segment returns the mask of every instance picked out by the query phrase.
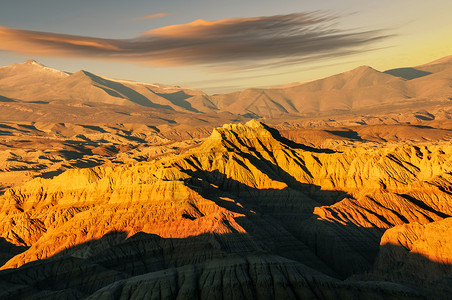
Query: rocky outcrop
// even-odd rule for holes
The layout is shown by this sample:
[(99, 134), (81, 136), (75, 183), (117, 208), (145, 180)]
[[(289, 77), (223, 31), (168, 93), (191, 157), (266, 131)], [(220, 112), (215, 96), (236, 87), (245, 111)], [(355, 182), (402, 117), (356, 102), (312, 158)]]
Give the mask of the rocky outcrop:
[(381, 239), (378, 255), (374, 266), (371, 271), (352, 277), (356, 280), (382, 280), (396, 282), (413, 286), (417, 286), (419, 290), (435, 292), (434, 298), (441, 299), (447, 299), (452, 296), (450, 287), (452, 270), (452, 260), (451, 238), (452, 218), (449, 217), (442, 220), (433, 222), (426, 224), (421, 224), (416, 222), (396, 226), (386, 231)]
[[(439, 221), (451, 215), (452, 146), (445, 144), (418, 147), (402, 146), (347, 148), (336, 151), (309, 147), (283, 138), (272, 128), (253, 120), (244, 125), (230, 124), (216, 129), (204, 143), (181, 154), (133, 164), (69, 170), (52, 179), (35, 179), (17, 188), (7, 190), (0, 200), (0, 234), (9, 243), (30, 248), (9, 260), (2, 268), (18, 268), (6, 272), (22, 272), (34, 266), (45, 268), (57, 260), (72, 257), (116, 272), (111, 282), (99, 280), (96, 288), (115, 282), (120, 275), (128, 277), (157, 272), (170, 268), (197, 264), (231, 255), (242, 257), (255, 252), (270, 253), (305, 265), (330, 276), (341, 278), (370, 270), (378, 252), (381, 237), (387, 228), (414, 222), (425, 224)], [(120, 294), (125, 286), (137, 284), (134, 280), (122, 282), (114, 287)], [(146, 275), (143, 284), (167, 284)], [(74, 288), (87, 296), (96, 289)], [(190, 276), (196, 283), (203, 271)], [(242, 261), (238, 270), (249, 265), (250, 261)], [(291, 286), (298, 280), (283, 277)], [(248, 273), (244, 278), (245, 282), (251, 280)], [(73, 274), (75, 268), (69, 267), (69, 274)], [(53, 276), (60, 276), (58, 267)]]
[(412, 223), (396, 226), (386, 231), (381, 240), (381, 248), (376, 263), (376, 269), (388, 273), (397, 273), (408, 278), (412, 276), (423, 280), (432, 281), (438, 280), (445, 276), (450, 276), (452, 273), (452, 218), (447, 218), (442, 220), (426, 224)]

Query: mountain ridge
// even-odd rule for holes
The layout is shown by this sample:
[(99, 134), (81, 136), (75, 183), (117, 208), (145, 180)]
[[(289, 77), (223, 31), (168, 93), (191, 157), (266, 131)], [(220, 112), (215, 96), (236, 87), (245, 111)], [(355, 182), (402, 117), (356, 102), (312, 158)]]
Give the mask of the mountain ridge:
[[(17, 187), (9, 189), (0, 198), (0, 230), (2, 239), (17, 248), (17, 252), (1, 253), (8, 260), (0, 272), (0, 285), (4, 284), (3, 295), (19, 297), (32, 290), (34, 294), (44, 292), (90, 295), (94, 298), (111, 296), (111, 291), (124, 292), (132, 285), (139, 295), (149, 284), (158, 286), (161, 293), (192, 291), (197, 287), (209, 294), (214, 291), (205, 282), (206, 277), (260, 284), (253, 273), (241, 271), (261, 267), (270, 271), (276, 281), (291, 286), (301, 295), (314, 293), (318, 297), (328, 299), (333, 296), (318, 293), (319, 289), (334, 290), (347, 298), (384, 291), (385, 297), (444, 297), (447, 292), (419, 288), (399, 276), (388, 278), (378, 274), (381, 269), (392, 268), (397, 275), (398, 262), (380, 263), (388, 253), (383, 243), (401, 241), (397, 236), (410, 236), (412, 228), (420, 228), (417, 239), (421, 241), (424, 228), (436, 228), (434, 224), (450, 224), (452, 209), (448, 187), (452, 181), (452, 149), (451, 145), (365, 147), (334, 150), (309, 147), (283, 138), (276, 130), (257, 120), (252, 120), (244, 124), (227, 124), (216, 128), (204, 142), (177, 155), (170, 155), (137, 163), (69, 170), (51, 179), (37, 178)], [(439, 233), (433, 245), (424, 245), (422, 249), (437, 248), (436, 264), (442, 263), (448, 248)], [(196, 279), (167, 289), (167, 272)], [(78, 277), (81, 270), (91, 270), (88, 282)], [(368, 283), (353, 280), (339, 281), (350, 276), (364, 278)], [(446, 278), (448, 273), (438, 272), (434, 280)], [(33, 282), (53, 282), (54, 286), (42, 286)], [(310, 288), (297, 289), (307, 280)], [(286, 277), (291, 271), (302, 277)], [(269, 293), (280, 290), (277, 286), (269, 289)], [(416, 268), (415, 260), (406, 264)]]
[[(135, 105), (153, 107), (163, 111), (172, 110), (188, 113), (214, 114), (218, 112), (223, 112), (265, 118), (281, 118), (287, 116), (306, 116), (337, 112), (358, 113), (363, 110), (396, 105), (400, 108), (412, 106), (426, 106), (431, 99), (447, 103), (452, 97), (452, 67), (447, 57), (431, 63), (411, 68), (401, 68), (380, 72), (368, 66), (361, 66), (349, 71), (321, 79), (279, 88), (269, 88), (265, 89), (253, 88), (226, 94), (208, 95), (198, 90), (163, 85), (112, 79), (81, 70), (72, 74), (51, 69), (31, 60), (21, 64), (15, 64), (0, 68), (0, 95), (7, 98), (29, 101), (45, 101), (49, 102), (67, 100), (91, 103), (104, 103), (118, 105)], [(74, 78), (84, 75), (91, 78), (83, 85), (74, 84)]]

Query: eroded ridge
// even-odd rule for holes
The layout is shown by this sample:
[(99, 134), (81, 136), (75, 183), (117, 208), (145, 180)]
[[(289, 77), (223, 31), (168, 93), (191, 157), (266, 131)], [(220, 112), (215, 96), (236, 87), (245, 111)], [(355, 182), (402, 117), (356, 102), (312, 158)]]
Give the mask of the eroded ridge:
[[(65, 268), (69, 270), (76, 268), (95, 269), (100, 276), (89, 284), (79, 282), (70, 288), (86, 296), (108, 284), (142, 274), (155, 278), (155, 272), (169, 268), (198, 264), (214, 259), (228, 261), (232, 255), (243, 257), (252, 253), (262, 252), (295, 261), (332, 277), (341, 278), (371, 270), (380, 246), (380, 239), (386, 229), (405, 224), (425, 224), (443, 222), (452, 214), (451, 192), (452, 172), (452, 146), (448, 145), (344, 148), (340, 151), (312, 148), (285, 139), (275, 130), (254, 120), (244, 124), (230, 124), (216, 129), (206, 141), (182, 154), (159, 158), (152, 161), (116, 166), (100, 166), (89, 169), (73, 169), (51, 179), (36, 178), (19, 187), (7, 190), (1, 198), (0, 220), (1, 236), (8, 243), (28, 250), (10, 256), (3, 269), (23, 267), (3, 272), (23, 274), (35, 268), (40, 271), (53, 264), (53, 270), (45, 276), (57, 276)], [(27, 282), (12, 282), (6, 275), (1, 278), (15, 287), (5, 291), (11, 295)], [(50, 290), (61, 291), (68, 288), (59, 286)], [(302, 279), (288, 279), (293, 285)], [(414, 296), (417, 292), (413, 290), (407, 294)], [(121, 286), (130, 285), (126, 280)], [(396, 288), (389, 285), (385, 289)]]

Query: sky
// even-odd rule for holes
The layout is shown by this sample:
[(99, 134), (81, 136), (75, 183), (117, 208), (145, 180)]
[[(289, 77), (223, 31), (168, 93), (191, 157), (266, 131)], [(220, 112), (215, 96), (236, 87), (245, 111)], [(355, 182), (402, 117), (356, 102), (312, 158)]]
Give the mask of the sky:
[(381, 71), (393, 68), (420, 65), (452, 54), (452, 1), (448, 0), (322, 0), (281, 0), (277, 1), (255, 0), (192, 0), (188, 1), (176, 0), (157, 1), (141, 0), (80, 0), (76, 1), (56, 0), (19, 0), (2, 3), (0, 11), (0, 65), (4, 66), (32, 58), (49, 67), (73, 73), (81, 69), (112, 78), (175, 85), (202, 90), (210, 94), (234, 91), (254, 87), (266, 87), (313, 80), (346, 71), (362, 65), (368, 65)]

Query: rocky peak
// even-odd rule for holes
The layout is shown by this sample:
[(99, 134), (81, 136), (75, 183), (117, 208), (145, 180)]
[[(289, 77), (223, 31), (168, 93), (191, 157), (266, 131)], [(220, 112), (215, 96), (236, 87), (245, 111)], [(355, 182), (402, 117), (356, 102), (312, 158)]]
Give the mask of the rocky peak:
[(26, 65), (30, 65), (42, 67), (46, 67), (33, 59), (30, 59), (26, 61), (22, 64)]
[(254, 119), (253, 119), (244, 124), (239, 123), (237, 124), (226, 124), (221, 127), (215, 128), (210, 136), (203, 145), (205, 151), (212, 151), (217, 152), (220, 148), (224, 150), (239, 149), (247, 152), (265, 148), (270, 149), (275, 148), (281, 148), (281, 143), (274, 138), (268, 127), (259, 121)]
[[(30, 59), (22, 63), (15, 63), (11, 65), (1, 68), (8, 72), (9, 76), (19, 76), (25, 78), (27, 78), (34, 74), (40, 74), (37, 76), (45, 76), (48, 78), (59, 79), (62, 77), (66, 77), (70, 75), (65, 72), (50, 68), (40, 63), (33, 59)], [(28, 83), (18, 82), (18, 84), (26, 84)]]
[(236, 136), (248, 136), (251, 132), (252, 136), (257, 134), (261, 135), (271, 136), (270, 132), (267, 129), (265, 125), (256, 119), (253, 119), (244, 124), (239, 123), (235, 124), (225, 124), (221, 127), (215, 128), (212, 133), (213, 137), (224, 137), (228, 134), (232, 134)]

